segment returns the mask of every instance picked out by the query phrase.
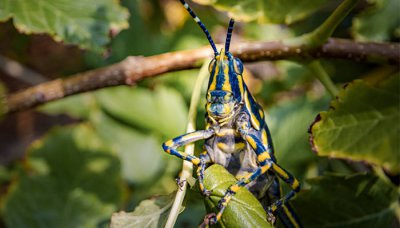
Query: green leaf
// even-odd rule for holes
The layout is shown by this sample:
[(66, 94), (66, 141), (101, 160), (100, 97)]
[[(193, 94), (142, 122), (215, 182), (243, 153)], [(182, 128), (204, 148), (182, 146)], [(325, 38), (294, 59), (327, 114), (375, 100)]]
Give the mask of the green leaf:
[(390, 227), (395, 223), (395, 205), (399, 196), (395, 187), (375, 176), (363, 174), (348, 176), (341, 176), (327, 175), (306, 181), (311, 185), (310, 189), (301, 191), (296, 198), (292, 201), (305, 228), (306, 227)]
[(110, 228), (140, 227), (145, 228), (153, 228), (164, 227), (170, 210), (172, 206), (174, 200), (175, 192), (167, 196), (163, 196), (153, 197), (150, 199), (142, 201), (135, 209), (133, 212), (128, 213), (123, 211), (113, 214), (111, 220)]
[(127, 11), (123, 8), (114, 0), (82, 0), (78, 1), (60, 0), (42, 0), (38, 1), (34, 0), (0, 0), (0, 21), (5, 21), (12, 17), (16, 28), (22, 32), (30, 34), (33, 33), (46, 33), (50, 35), (57, 41), (63, 41), (67, 43), (78, 45), (82, 48), (89, 49), (96, 51), (103, 51), (105, 46), (109, 41), (109, 36), (110, 32), (117, 33), (121, 30), (128, 27), (127, 19), (128, 15)]
[(351, 83), (339, 93), (338, 98), (331, 103), (331, 107), (329, 111), (321, 112), (311, 129), (312, 135), (312, 142), (318, 155), (357, 160), (357, 161), (364, 160), (370, 163), (382, 166), (392, 172), (396, 173), (400, 172), (400, 164), (398, 158), (400, 143), (398, 135), (400, 131), (400, 113), (399, 109), (400, 97), (398, 86), (400, 82), (400, 75), (397, 74), (375, 87), (367, 84), (363, 81), (357, 80)]
[(109, 217), (121, 200), (122, 185), (119, 177), (120, 169), (118, 158), (111, 154), (104, 146), (93, 130), (84, 124), (74, 127), (55, 128), (43, 139), (34, 143), (30, 150), (25, 164), (27, 168), (21, 171), (19, 176), (6, 197), (2, 211), (5, 222), (8, 227), (95, 227)]
[(47, 103), (39, 107), (39, 111), (52, 115), (67, 114), (72, 117), (77, 118), (84, 119), (88, 119), (91, 112), (92, 112), (96, 109), (98, 105), (95, 98), (92, 94), (88, 93), (80, 94), (63, 98), (63, 99), (58, 100)]
[[(221, 221), (218, 223), (223, 227), (272, 227), (272, 225), (267, 222), (267, 215), (260, 202), (256, 199), (252, 193), (245, 188), (241, 188), (232, 198), (224, 212)], [(214, 164), (207, 169), (204, 174), (204, 185), (207, 190), (212, 190), (210, 197), (205, 199), (206, 206), (214, 213), (218, 213), (218, 202), (223, 196), (228, 188), (233, 184), (237, 182), (237, 179), (222, 166)]]
[(310, 165), (316, 162), (316, 155), (312, 150), (308, 140), (309, 136), (308, 131), (309, 126), (312, 122), (314, 117), (323, 106), (327, 103), (327, 99), (313, 100), (309, 97), (304, 96), (292, 101), (283, 103), (273, 107), (267, 111), (267, 123), (269, 124), (275, 149), (275, 153), (279, 164), (296, 176), (297, 178), (302, 179), (302, 175), (304, 175)]
[(164, 165), (162, 159), (163, 153), (161, 146), (161, 140), (154, 136), (141, 133), (127, 125), (124, 125), (112, 119), (103, 113), (97, 112), (92, 114), (91, 119), (94, 124), (96, 131), (103, 141), (104, 142), (116, 151), (121, 160), (122, 172), (123, 177), (130, 182), (138, 184), (153, 181), (156, 176)]
[(313, 13), (329, 2), (326, 0), (305, 0), (301, 1), (291, 0), (240, 0), (236, 1), (224, 0), (193, 0), (198, 3), (208, 5), (212, 5), (216, 8), (225, 11), (229, 11), (231, 17), (235, 18), (237, 20), (247, 21), (256, 20), (263, 22), (291, 24), (305, 18)]
[(364, 12), (357, 16), (353, 20), (353, 24), (352, 31), (354, 36), (356, 40), (361, 41), (389, 41), (393, 38), (399, 38), (398, 33), (396, 37), (396, 32), (400, 27), (400, 16), (399, 12), (400, 6), (400, 1), (396, 0), (372, 0), (371, 2), (375, 4), (375, 6), (368, 9)]
[(97, 95), (102, 108), (112, 116), (129, 124), (136, 127), (157, 132), (168, 138), (172, 138), (184, 133), (187, 116), (187, 107), (181, 95), (176, 90), (164, 87), (158, 87), (154, 90), (145, 89), (140, 87), (132, 88), (124, 86), (100, 90)]

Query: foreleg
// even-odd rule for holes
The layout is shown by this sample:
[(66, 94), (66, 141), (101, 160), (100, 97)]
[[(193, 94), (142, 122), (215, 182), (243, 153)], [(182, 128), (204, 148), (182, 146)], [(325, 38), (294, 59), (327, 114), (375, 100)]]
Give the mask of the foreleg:
[(214, 131), (211, 129), (207, 129), (209, 130), (204, 130), (196, 131), (179, 136), (166, 142), (162, 145), (165, 152), (169, 154), (174, 155), (184, 160), (191, 162), (195, 165), (199, 165), (201, 160), (197, 157), (178, 150), (177, 148), (194, 142), (199, 140), (203, 140), (208, 138), (214, 135)]

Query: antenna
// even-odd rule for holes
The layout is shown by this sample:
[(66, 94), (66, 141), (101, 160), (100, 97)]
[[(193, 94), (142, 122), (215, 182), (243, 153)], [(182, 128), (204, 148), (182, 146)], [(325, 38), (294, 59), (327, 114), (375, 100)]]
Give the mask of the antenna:
[(227, 35), (225, 43), (225, 54), (228, 55), (229, 51), (230, 43), (233, 29), (234, 23), (234, 19), (230, 19), (229, 25), (228, 28)]
[(201, 21), (199, 18), (193, 11), (189, 6), (184, 0), (180, 0), (180, 1), (192, 17), (197, 23), (201, 28), (205, 34), (210, 44), (214, 51), (214, 55), (217, 56), (218, 54), (218, 52), (214, 42), (209, 32), (205, 26)]

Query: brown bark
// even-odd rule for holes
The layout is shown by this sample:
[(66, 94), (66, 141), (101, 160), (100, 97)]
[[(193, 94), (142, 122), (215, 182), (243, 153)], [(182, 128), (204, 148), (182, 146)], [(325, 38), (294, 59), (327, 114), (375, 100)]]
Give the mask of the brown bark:
[[(132, 85), (145, 78), (159, 75), (168, 72), (199, 67), (203, 58), (212, 58), (212, 50), (209, 46), (192, 50), (180, 51), (145, 57), (128, 57), (124, 60), (116, 64), (70, 76), (65, 79), (59, 79), (34, 86), (13, 94), (8, 95), (5, 100), (6, 113), (11, 113), (35, 107), (41, 104), (68, 96), (107, 87), (119, 85)], [(300, 46), (290, 46), (286, 45), (281, 42), (249, 42), (232, 45), (231, 50), (232, 54), (245, 62), (265, 60), (292, 59), (298, 59), (302, 60), (320, 58), (333, 58), (348, 59), (357, 61), (396, 64), (400, 64), (400, 44), (396, 43), (360, 43), (349, 40), (330, 38), (325, 44), (318, 48), (310, 49)]]

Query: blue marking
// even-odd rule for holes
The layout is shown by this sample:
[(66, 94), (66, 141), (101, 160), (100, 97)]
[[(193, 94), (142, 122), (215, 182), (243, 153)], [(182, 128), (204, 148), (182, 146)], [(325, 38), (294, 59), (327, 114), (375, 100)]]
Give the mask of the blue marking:
[(261, 169), (257, 169), (253, 174), (251, 177), (253, 181), (256, 177), (257, 177), (261, 175)]
[(172, 140), (174, 144), (180, 145), (182, 142), (182, 137), (186, 135), (182, 135), (180, 136), (179, 136), (175, 138)]
[(248, 114), (253, 114), (256, 118), (260, 124), (260, 129), (264, 127), (265, 123), (264, 119), (260, 117), (259, 110), (263, 111), (262, 110), (261, 106), (257, 103), (255, 101), (253, 97), (249, 91), (246, 85), (244, 84), (243, 84), (246, 91), (248, 91), (248, 96), (251, 107), (249, 108), (252, 110), (248, 110), (248, 111), (252, 112)]
[(207, 90), (209, 90), (210, 87), (213, 80), (214, 80), (215, 74), (215, 69), (217, 64), (214, 64), (212, 71), (211, 70), (209, 81)]
[(176, 150), (172, 148), (171, 149), (171, 153), (169, 154), (177, 156), (178, 158), (183, 159), (183, 156)]
[(214, 91), (210, 91), (211, 96), (214, 97), (224, 97), (227, 93), (226, 91), (220, 90), (212, 90)]
[(167, 147), (165, 142), (164, 144), (163, 142), (162, 147), (164, 150), (165, 151), (167, 151), (169, 149), (168, 145)]
[(236, 101), (239, 102), (242, 100), (241, 92), (240, 91), (238, 78), (239, 76), (235, 73), (232, 60), (230, 60), (229, 65), (229, 78), (233, 95)]
[(217, 77), (216, 86), (216, 90), (222, 90), (222, 87), (225, 81), (224, 68), (225, 66), (222, 64), (220, 64), (219, 67), (219, 71)]
[(265, 160), (261, 162), (260, 161), (260, 166), (264, 166), (267, 165), (267, 160), (269, 159)]
[(255, 142), (257, 146), (257, 148), (255, 148), (255, 151), (257, 155), (258, 155), (264, 152), (265, 150), (266, 152), (266, 149), (262, 143), (256, 135), (252, 134), (249, 136), (252, 137)]

